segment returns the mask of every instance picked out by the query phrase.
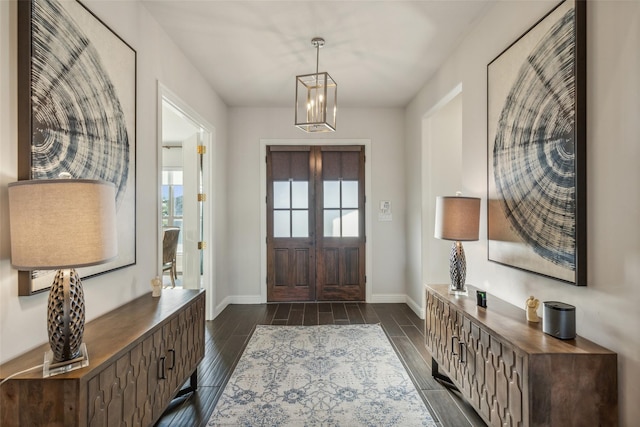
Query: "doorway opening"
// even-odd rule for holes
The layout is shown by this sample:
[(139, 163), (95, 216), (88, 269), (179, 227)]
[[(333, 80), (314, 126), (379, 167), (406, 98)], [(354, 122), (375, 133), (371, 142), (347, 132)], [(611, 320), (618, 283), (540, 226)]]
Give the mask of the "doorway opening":
[(424, 115), (422, 123), (422, 198), (423, 202), (422, 219), (422, 283), (446, 283), (449, 279), (448, 259), (450, 244), (445, 241), (432, 238), (435, 220), (435, 201), (437, 196), (455, 195), (457, 191), (463, 190), (464, 186), (462, 180), (462, 116), (463, 100), (462, 85), (458, 84)]
[[(208, 148), (212, 145), (213, 128), (178, 98), (164, 87), (159, 84), (159, 128), (161, 148), (159, 159), (159, 190), (160, 198), (159, 221), (159, 255), (164, 287), (176, 288), (213, 290), (212, 277), (212, 258), (207, 250), (207, 241), (211, 241), (211, 201), (210, 163)], [(177, 238), (171, 246), (171, 237), (177, 230)]]

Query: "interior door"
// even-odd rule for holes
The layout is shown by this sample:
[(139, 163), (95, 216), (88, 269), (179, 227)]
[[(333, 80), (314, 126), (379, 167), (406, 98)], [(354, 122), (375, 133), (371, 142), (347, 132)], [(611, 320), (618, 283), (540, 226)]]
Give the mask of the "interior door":
[(363, 301), (365, 294), (364, 147), (358, 146), (269, 146), (267, 153), (267, 301)]
[(202, 151), (197, 147), (201, 147), (201, 133), (197, 132), (182, 142), (183, 164), (183, 211), (182, 234), (182, 281), (184, 289), (201, 289), (202, 265), (203, 217), (203, 198), (198, 196), (203, 193), (202, 170)]

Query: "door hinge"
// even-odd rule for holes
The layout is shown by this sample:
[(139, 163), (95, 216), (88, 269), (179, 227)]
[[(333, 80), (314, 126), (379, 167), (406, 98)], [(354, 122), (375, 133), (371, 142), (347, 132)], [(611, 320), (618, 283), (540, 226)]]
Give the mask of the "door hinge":
[(199, 251), (200, 250), (206, 249), (207, 245), (205, 241), (199, 241), (197, 245)]
[(204, 193), (198, 193), (197, 197), (197, 201), (199, 202), (203, 202), (206, 201), (206, 194)]
[(197, 148), (197, 154), (204, 155), (202, 154), (206, 154), (206, 146), (202, 145), (198, 145)]

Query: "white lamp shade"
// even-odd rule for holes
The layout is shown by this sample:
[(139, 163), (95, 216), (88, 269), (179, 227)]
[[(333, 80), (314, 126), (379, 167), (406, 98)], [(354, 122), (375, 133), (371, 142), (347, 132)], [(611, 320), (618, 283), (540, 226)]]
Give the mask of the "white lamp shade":
[(455, 196), (455, 197), (441, 197), (436, 197), (435, 228), (434, 237), (441, 239), (459, 241), (473, 241), (479, 239), (480, 199), (476, 198)]
[(11, 248), (11, 263), (16, 268), (22, 270), (76, 268), (104, 263), (116, 257), (118, 252), (116, 223), (115, 186), (111, 183), (94, 180), (68, 179), (56, 179), (52, 180), (33, 180), (10, 183), (8, 187), (9, 197)]

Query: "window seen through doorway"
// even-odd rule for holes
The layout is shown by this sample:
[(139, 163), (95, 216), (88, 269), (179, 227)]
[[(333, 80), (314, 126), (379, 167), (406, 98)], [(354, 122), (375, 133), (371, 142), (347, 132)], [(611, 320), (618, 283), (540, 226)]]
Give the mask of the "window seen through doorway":
[[(183, 218), (183, 173), (180, 169), (175, 171), (162, 171), (162, 226), (173, 226), (182, 228)], [(182, 253), (182, 233), (179, 233), (178, 253)]]

